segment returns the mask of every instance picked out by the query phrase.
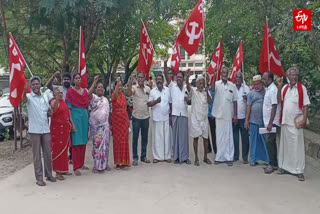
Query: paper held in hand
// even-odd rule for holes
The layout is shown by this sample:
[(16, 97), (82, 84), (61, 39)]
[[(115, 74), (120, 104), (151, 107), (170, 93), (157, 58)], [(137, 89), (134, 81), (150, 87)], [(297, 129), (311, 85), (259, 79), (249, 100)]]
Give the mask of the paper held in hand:
[(272, 127), (272, 129), (270, 133), (267, 129), (268, 128), (259, 128), (259, 134), (265, 134), (272, 133), (276, 133), (276, 127)]

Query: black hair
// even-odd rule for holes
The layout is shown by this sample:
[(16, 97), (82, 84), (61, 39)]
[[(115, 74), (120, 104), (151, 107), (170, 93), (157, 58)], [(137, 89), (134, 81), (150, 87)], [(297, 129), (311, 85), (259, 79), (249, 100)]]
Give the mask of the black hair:
[(39, 76), (33, 76), (30, 80), (30, 84), (32, 84), (32, 82), (36, 80), (39, 81), (39, 82), (41, 86), (41, 80)]
[(173, 71), (171, 72), (175, 73), (173, 69), (172, 68), (168, 68), (168, 71)]
[(75, 79), (75, 77), (79, 75), (81, 79), (81, 74), (80, 73), (76, 73), (74, 74), (73, 75), (73, 79)]
[(274, 81), (274, 76), (272, 72), (270, 71), (265, 72), (268, 74), (268, 79), (272, 79), (270, 80)]
[(141, 72), (137, 72), (137, 77), (139, 74), (143, 74), (144, 77), (146, 77), (145, 73), (140, 71)]
[(180, 74), (183, 76), (184, 79), (185, 75), (184, 72), (180, 71), (178, 71), (176, 75), (176, 77), (179, 73)]
[(158, 74), (157, 73), (156, 78), (159, 77), (161, 77), (163, 81), (164, 79), (164, 78), (162, 74)]
[(71, 74), (69, 73), (63, 73), (62, 78), (69, 78), (71, 81)]

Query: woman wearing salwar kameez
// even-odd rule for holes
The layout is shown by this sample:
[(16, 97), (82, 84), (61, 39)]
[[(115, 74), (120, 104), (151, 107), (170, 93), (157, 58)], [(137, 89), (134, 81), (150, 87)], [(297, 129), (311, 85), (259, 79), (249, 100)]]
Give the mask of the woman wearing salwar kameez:
[(63, 99), (63, 93), (61, 88), (56, 88), (54, 91), (54, 98), (50, 103), (53, 113), (51, 117), (51, 122), (50, 127), (51, 137), (52, 159), (52, 167), (56, 174), (56, 178), (59, 180), (64, 180), (63, 174), (69, 174), (68, 163), (68, 151), (70, 134), (71, 126), (69, 120), (69, 111), (66, 103)]
[(116, 87), (114, 92), (112, 95), (112, 126), (113, 142), (114, 162), (115, 166), (116, 164), (116, 169), (122, 169), (127, 166), (128, 167), (130, 166), (129, 143), (129, 121), (127, 111), (127, 103), (125, 95), (122, 92), (122, 84), (119, 77), (116, 83)]
[[(109, 171), (110, 169), (108, 165), (109, 147), (110, 140), (109, 139), (110, 135), (109, 118), (109, 112), (110, 112), (108, 99), (103, 96), (104, 92), (104, 88), (102, 83), (97, 83), (99, 78), (100, 77), (96, 76), (93, 84), (89, 91), (89, 97), (91, 101), (90, 103), (91, 109), (89, 120), (90, 130), (90, 134), (92, 138), (93, 147), (92, 154), (94, 161), (93, 173), (102, 172), (105, 170)], [(95, 94), (92, 93), (97, 85)]]
[(72, 132), (71, 136), (72, 142), (72, 155), (73, 169), (76, 175), (79, 176), (81, 175), (80, 169), (86, 169), (84, 170), (90, 169), (84, 165), (85, 157), (86, 145), (88, 141), (88, 112), (87, 108), (89, 104), (89, 99), (87, 90), (81, 87), (81, 77), (78, 73), (74, 75), (73, 81), (75, 85), (74, 88), (68, 90), (66, 95), (66, 99), (69, 110), (70, 119), (72, 127)]

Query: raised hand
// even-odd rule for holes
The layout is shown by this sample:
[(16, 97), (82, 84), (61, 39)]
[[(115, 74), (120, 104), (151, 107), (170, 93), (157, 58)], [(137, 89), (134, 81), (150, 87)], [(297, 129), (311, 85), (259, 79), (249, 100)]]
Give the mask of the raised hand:
[(277, 80), (278, 84), (279, 85), (277, 86), (281, 88), (283, 84), (283, 77), (281, 77)]
[(99, 75), (96, 75), (94, 78), (94, 82), (97, 83), (99, 79)]
[(169, 59), (168, 55), (165, 55), (164, 59), (164, 63), (167, 63), (168, 61), (168, 57)]
[(54, 73), (55, 78), (56, 77), (59, 77), (60, 76), (60, 72), (58, 71)]

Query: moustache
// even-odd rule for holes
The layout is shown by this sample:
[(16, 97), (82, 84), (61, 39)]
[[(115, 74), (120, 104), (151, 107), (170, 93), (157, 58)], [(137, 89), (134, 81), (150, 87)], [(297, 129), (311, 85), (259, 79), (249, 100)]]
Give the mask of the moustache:
[(69, 82), (65, 82), (64, 85), (67, 89), (68, 88), (70, 87), (70, 83)]

